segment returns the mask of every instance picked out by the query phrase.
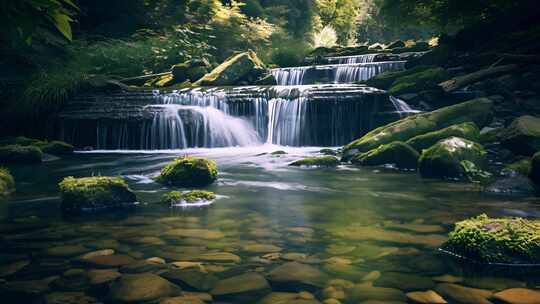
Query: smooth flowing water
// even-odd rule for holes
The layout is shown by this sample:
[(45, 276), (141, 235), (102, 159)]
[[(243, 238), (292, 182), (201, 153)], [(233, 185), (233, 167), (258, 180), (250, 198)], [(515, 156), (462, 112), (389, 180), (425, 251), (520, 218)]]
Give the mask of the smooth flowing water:
[[(117, 151), (113, 153), (82, 153), (34, 166), (11, 167), (19, 190), (2, 207), (0, 270), (3, 303), (36, 303), (29, 300), (47, 294), (51, 297), (80, 297), (70, 303), (97, 303), (107, 300), (107, 273), (113, 280), (117, 272), (123, 274), (152, 272), (167, 277), (166, 272), (172, 269), (177, 273), (173, 282), (201, 297), (219, 283), (234, 291), (236, 286), (227, 285), (225, 279), (255, 272), (270, 281), (271, 287), (260, 290), (245, 282), (240, 285), (252, 292), (225, 298), (213, 291), (215, 303), (256, 303), (271, 292), (308, 292), (290, 296), (297, 299), (282, 303), (317, 303), (329, 298), (337, 298), (343, 303), (406, 303), (404, 293), (436, 289), (449, 303), (485, 303), (492, 292), (516, 286), (536, 287), (540, 282), (540, 276), (534, 273), (504, 269), (478, 268), (460, 264), (437, 251), (455, 221), (483, 213), (493, 216), (514, 216), (539, 217), (540, 213), (533, 199), (514, 200), (503, 196), (487, 196), (475, 185), (420, 179), (417, 174), (376, 168), (360, 168), (344, 165), (334, 169), (288, 167), (288, 163), (306, 156), (318, 155), (319, 148), (298, 148), (264, 145), (259, 147), (241, 148), (194, 149), (175, 151), (149, 152)], [(69, 175), (78, 176), (107, 175), (124, 177), (141, 202), (135, 210), (81, 218), (61, 217), (56, 182)], [(166, 163), (178, 156), (187, 154), (207, 157), (217, 161), (220, 170), (218, 182), (207, 188), (219, 196), (210, 206), (191, 208), (171, 208), (158, 203), (162, 194), (173, 189), (156, 183), (152, 179)], [(115, 254), (114, 263), (80, 264), (79, 255), (106, 249), (112, 250), (100, 254)], [(163, 259), (165, 263), (143, 261), (156, 257)], [(283, 149), (287, 154), (275, 155), (270, 152)], [(318, 298), (310, 302), (299, 302), (312, 297)], [(278, 303), (267, 298), (267, 303)]]

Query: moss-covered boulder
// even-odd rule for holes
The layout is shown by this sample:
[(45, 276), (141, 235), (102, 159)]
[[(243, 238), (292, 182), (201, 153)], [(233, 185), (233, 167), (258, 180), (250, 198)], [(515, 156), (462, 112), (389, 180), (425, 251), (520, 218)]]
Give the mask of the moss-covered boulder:
[(434, 178), (463, 178), (467, 177), (467, 173), (476, 170), (482, 170), (486, 165), (486, 152), (480, 144), (458, 137), (451, 137), (437, 143), (433, 146), (423, 151), (419, 159), (419, 169), (420, 173), (423, 177)]
[(387, 164), (395, 164), (398, 168), (409, 169), (416, 169), (418, 161), (419, 155), (417, 151), (407, 144), (402, 142), (397, 141), (389, 144), (382, 145), (377, 148), (365, 153), (360, 153), (354, 156), (351, 161), (354, 164), (366, 166), (375, 166)]
[(434, 68), (431, 66), (418, 66), (413, 68), (401, 71), (391, 71), (379, 74), (365, 81), (366, 85), (374, 87), (381, 89), (388, 90), (397, 79), (407, 76), (422, 72)]
[(502, 139), (501, 143), (508, 149), (517, 154), (530, 156), (540, 150), (540, 118), (527, 115), (516, 118), (510, 126), (503, 131), (500, 137)]
[(540, 221), (536, 220), (529, 220), (521, 218), (490, 218), (486, 214), (456, 223), (453, 231), (449, 233), (449, 238), (441, 247), (446, 250), (477, 262), (488, 263), (507, 263), (511, 264), (528, 263), (540, 263)]
[(74, 151), (74, 147), (70, 144), (60, 141), (51, 141), (43, 146), (42, 148), (42, 152), (54, 155), (65, 155), (72, 154)]
[(490, 99), (484, 98), (480, 98), (439, 109), (431, 112), (414, 115), (394, 122), (371, 131), (362, 137), (346, 145), (343, 152), (344, 158), (348, 159), (358, 152), (367, 152), (374, 149), (383, 144), (387, 144), (396, 141), (401, 141), (405, 142), (413, 137), (442, 129), (452, 125), (459, 124), (466, 122), (472, 122), (481, 127), (485, 126), (491, 121), (492, 115), (493, 103)]
[(196, 82), (195, 85), (200, 86), (216, 86), (233, 85), (238, 83), (242, 80), (252, 79), (255, 80), (257, 79), (266, 72), (266, 68), (264, 64), (253, 51), (248, 51), (231, 56), (221, 64)]
[(217, 178), (217, 165), (214, 161), (202, 158), (192, 157), (181, 157), (173, 161), (163, 168), (160, 174), (157, 178), (158, 182), (171, 185), (188, 187), (192, 186), (197, 187), (211, 185)]
[(9, 145), (5, 146), (0, 146), (0, 163), (38, 163), (42, 161), (43, 154), (40, 148), (33, 146)]
[(15, 189), (15, 182), (13, 177), (10, 173), (8, 169), (0, 167), (0, 197), (4, 196), (14, 191)]
[(531, 164), (529, 176), (538, 187), (540, 190), (540, 151), (533, 156), (533, 157), (531, 161)]
[(208, 71), (209, 73), (210, 65), (206, 60), (189, 60), (183, 63), (174, 65), (171, 68), (171, 72), (175, 81), (178, 82), (183, 82), (188, 80), (194, 82), (198, 80), (204, 76)]
[(425, 134), (413, 137), (406, 142), (408, 144), (419, 152), (432, 146), (442, 139), (448, 138), (454, 136), (459, 137), (473, 141), (478, 141), (480, 134), (478, 127), (472, 122), (467, 122), (460, 124), (454, 125), (437, 131), (429, 132)]
[(35, 146), (39, 147), (43, 146), (47, 144), (47, 141), (45, 140), (36, 139), (30, 138), (23, 136), (19, 136), (17, 137), (11, 137), (0, 140), (0, 145), (10, 145), (31, 146)]
[(163, 195), (162, 198), (162, 202), (170, 205), (185, 204), (192, 204), (203, 203), (213, 201), (216, 197), (215, 193), (209, 191), (199, 190), (195, 190), (187, 192), (172, 191)]
[(321, 167), (335, 167), (340, 164), (339, 163), (339, 159), (333, 156), (322, 156), (318, 157), (309, 157), (290, 163), (289, 166), (300, 166)]
[(445, 69), (438, 67), (429, 69), (405, 76), (398, 78), (392, 85), (387, 92), (392, 95), (398, 95), (408, 93), (414, 93), (430, 89), (435, 89), (439, 83), (449, 79), (450, 77), (449, 73)]
[(532, 158), (524, 158), (509, 164), (505, 166), (505, 170), (507, 171), (514, 172), (520, 174), (524, 176), (528, 176), (531, 172), (532, 160)]
[(122, 178), (118, 177), (97, 176), (95, 177), (86, 177), (82, 178), (66, 177), (59, 183), (59, 187), (61, 196), (61, 207), (63, 211), (70, 213), (92, 212), (107, 209), (129, 206), (133, 205), (137, 200), (135, 195), (129, 188), (127, 184)]

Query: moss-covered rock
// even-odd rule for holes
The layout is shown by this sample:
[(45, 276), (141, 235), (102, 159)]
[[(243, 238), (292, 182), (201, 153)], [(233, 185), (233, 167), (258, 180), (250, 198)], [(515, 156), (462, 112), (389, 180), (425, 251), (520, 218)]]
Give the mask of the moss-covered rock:
[(438, 67), (429, 69), (405, 76), (398, 78), (392, 85), (387, 92), (392, 95), (398, 95), (408, 93), (413, 93), (422, 91), (430, 89), (435, 89), (439, 83), (449, 79), (450, 77), (449, 73), (445, 69)]
[(208, 201), (213, 201), (216, 197), (215, 193), (209, 191), (199, 190), (194, 190), (188, 192), (172, 191), (163, 195), (162, 198), (162, 202), (168, 204), (183, 204), (181, 203), (191, 204)]
[(406, 63), (406, 68), (410, 69), (416, 67), (429, 65), (442, 66), (446, 65), (451, 57), (455, 52), (455, 48), (451, 45), (443, 44), (445, 45), (440, 45), (419, 57), (417, 58), (413, 58)]
[(480, 144), (458, 137), (451, 137), (439, 142), (430, 148), (423, 151), (419, 159), (419, 168), (420, 174), (424, 177), (449, 178), (462, 178), (466, 177), (468, 172), (483, 170), (486, 164), (486, 152)]
[(442, 129), (449, 126), (466, 122), (474, 122), (477, 126), (482, 127), (486, 125), (491, 121), (492, 115), (493, 102), (486, 98), (479, 98), (462, 103), (446, 107), (430, 112), (413, 115), (373, 130), (362, 137), (350, 143), (344, 147), (344, 158), (347, 159), (360, 152), (367, 152), (383, 144), (387, 144), (396, 141), (401, 141), (405, 142), (413, 137)]
[(264, 64), (253, 51), (249, 51), (238, 54), (232, 56), (226, 60), (221, 64), (196, 82), (195, 85), (200, 86), (217, 86), (232, 85), (236, 84), (243, 79), (250, 78), (258, 78), (267, 71)]
[(10, 193), (14, 191), (15, 189), (15, 182), (13, 177), (10, 173), (8, 169), (0, 167), (0, 197), (1, 197)]
[(454, 229), (449, 235), (448, 241), (443, 244), (442, 248), (451, 252), (478, 262), (487, 263), (508, 263), (512, 264), (521, 263), (540, 263), (540, 221), (536, 220), (529, 220), (521, 218), (490, 218), (484, 214), (483, 215), (456, 223)]
[(540, 190), (540, 151), (533, 156), (531, 163), (530, 172), (529, 176), (538, 187)]
[(43, 146), (47, 144), (46, 140), (35, 139), (22, 136), (17, 136), (19, 137), (15, 137), (5, 138), (1, 140), (0, 141), (0, 145), (11, 145), (30, 146), (35, 146), (39, 147)]
[(289, 164), (289, 166), (308, 166), (329, 167), (333, 167), (337, 166), (339, 163), (339, 159), (333, 156), (321, 156), (319, 157), (310, 157), (299, 160)]
[(527, 115), (516, 118), (509, 127), (502, 131), (501, 137), (503, 146), (517, 154), (530, 156), (540, 150), (540, 118)]
[(171, 68), (171, 72), (175, 81), (178, 82), (183, 82), (188, 80), (192, 82), (196, 81), (201, 78), (209, 71), (210, 65), (207, 61), (203, 60), (189, 60), (183, 63), (174, 65)]
[(205, 186), (213, 183), (217, 178), (218, 171), (217, 170), (217, 165), (214, 161), (202, 158), (192, 157), (181, 157), (173, 161), (162, 169), (160, 174), (157, 178), (157, 181), (166, 184), (189, 187), (190, 186)]
[(505, 170), (515, 172), (520, 174), (524, 176), (528, 176), (531, 172), (532, 160), (531, 158), (524, 158), (519, 160), (505, 166)]
[(474, 123), (470, 122), (454, 125), (437, 131), (429, 132), (425, 134), (413, 137), (406, 142), (408, 144), (419, 152), (432, 146), (442, 139), (448, 138), (454, 136), (459, 137), (473, 141), (478, 141), (479, 136), (480, 132), (478, 128)]
[(73, 146), (67, 143), (60, 141), (51, 141), (42, 147), (42, 151), (49, 154), (56, 155), (65, 155), (72, 154), (74, 150)]
[(38, 163), (42, 161), (42, 152), (40, 148), (33, 146), (9, 145), (5, 146), (0, 146), (0, 163)]
[(395, 164), (398, 168), (409, 169), (416, 169), (418, 161), (419, 155), (417, 151), (407, 144), (402, 142), (397, 141), (389, 144), (382, 145), (377, 148), (365, 153), (359, 153), (352, 158), (352, 163), (365, 166), (375, 166), (387, 164)]
[(104, 209), (117, 208), (132, 204), (136, 202), (136, 196), (129, 188), (127, 184), (122, 178), (118, 177), (96, 176), (98, 177), (86, 177), (82, 178), (66, 177), (59, 183), (59, 187), (61, 196), (61, 207), (65, 212), (74, 213), (93, 211), (99, 211)]
[(379, 74), (365, 81), (366, 85), (386, 90), (390, 88), (395, 81), (400, 78), (411, 75), (428, 70), (434, 67), (431, 66), (418, 66), (413, 68), (402, 71), (391, 71)]

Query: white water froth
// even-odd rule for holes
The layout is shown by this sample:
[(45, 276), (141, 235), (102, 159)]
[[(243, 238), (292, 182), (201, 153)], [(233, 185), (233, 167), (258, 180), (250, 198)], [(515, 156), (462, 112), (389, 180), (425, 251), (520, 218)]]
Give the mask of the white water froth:
[(345, 56), (327, 57), (328, 62), (334, 62), (338, 64), (346, 64), (365, 63), (369, 63), (374, 62), (376, 56), (380, 54), (378, 53), (374, 53), (370, 54), (356, 55), (349, 56)]

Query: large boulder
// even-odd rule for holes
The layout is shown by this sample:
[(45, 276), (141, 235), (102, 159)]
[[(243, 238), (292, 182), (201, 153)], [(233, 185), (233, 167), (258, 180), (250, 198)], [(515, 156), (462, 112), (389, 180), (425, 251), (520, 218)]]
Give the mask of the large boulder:
[(538, 242), (538, 236), (540, 233), (540, 221), (536, 220), (529, 220), (521, 218), (490, 218), (484, 214), (477, 217), (469, 219), (456, 223), (454, 229), (449, 235), (449, 239), (443, 244), (442, 248), (450, 252), (477, 262), (488, 263), (507, 263), (512, 264), (529, 263), (540, 264), (540, 242)]
[(203, 77), (209, 71), (210, 65), (206, 60), (189, 60), (183, 63), (174, 65), (171, 68), (171, 72), (175, 81), (179, 83), (180, 82), (189, 81), (194, 82)]
[(530, 156), (540, 150), (540, 118), (527, 115), (516, 118), (509, 127), (504, 130), (501, 135), (502, 140), (501, 143), (508, 149), (517, 154)]
[(15, 189), (15, 183), (13, 177), (10, 173), (6, 168), (0, 168), (0, 197), (8, 194), (14, 191)]
[(448, 178), (462, 178), (466, 177), (472, 163), (479, 171), (486, 167), (486, 152), (480, 144), (458, 137), (451, 137), (439, 142), (430, 148), (423, 151), (419, 159), (419, 169), (420, 173), (423, 177)]
[(408, 93), (417, 93), (425, 90), (437, 88), (437, 85), (442, 82), (449, 79), (450, 77), (449, 73), (444, 69), (439, 67), (435, 67), (419, 72), (409, 75), (398, 78), (392, 85), (387, 92), (392, 95), (396, 95)]
[(217, 178), (217, 165), (214, 161), (202, 158), (192, 157), (181, 157), (173, 161), (163, 168), (157, 178), (157, 181), (166, 184), (188, 187), (191, 186), (197, 187), (211, 185)]
[(65, 155), (72, 154), (74, 151), (74, 147), (70, 144), (60, 141), (51, 141), (44, 145), (41, 148), (44, 153), (55, 155)]
[(478, 141), (480, 134), (478, 127), (472, 122), (468, 122), (460, 124), (454, 125), (437, 131), (429, 132), (425, 134), (416, 136), (410, 139), (406, 143), (415, 149), (420, 152), (424, 149), (431, 147), (439, 141), (453, 136), (459, 137), (473, 141)]
[(112, 283), (107, 298), (114, 303), (145, 303), (158, 300), (158, 299), (166, 297), (176, 296), (181, 294), (181, 288), (173, 284), (167, 280), (157, 275), (149, 273), (145, 273), (143, 274), (126, 274), (121, 277)]
[(474, 122), (477, 126), (482, 127), (486, 125), (491, 121), (492, 115), (493, 102), (489, 99), (485, 98), (478, 98), (462, 103), (446, 107), (430, 112), (410, 116), (373, 130), (362, 137), (346, 145), (343, 152), (344, 158), (348, 159), (358, 152), (367, 152), (378, 147), (383, 144), (387, 144), (396, 141), (406, 141), (416, 136), (439, 130), (449, 126), (466, 122)]
[(40, 148), (33, 146), (11, 145), (7, 145), (5, 146), (0, 146), (0, 163), (38, 163), (42, 161), (43, 154)]
[(365, 81), (366, 85), (386, 90), (389, 89), (396, 80), (401, 78), (407, 76), (422, 72), (434, 68), (431, 66), (418, 66), (413, 68), (401, 71), (389, 71), (375, 76)]
[(267, 70), (264, 64), (253, 51), (248, 51), (231, 56), (221, 64), (209, 73), (204, 76), (194, 84), (198, 86), (223, 86), (236, 84), (242, 80), (256, 80)]
[(354, 156), (351, 161), (354, 164), (366, 166), (375, 166), (389, 164), (393, 164), (402, 169), (416, 169), (419, 156), (418, 152), (406, 143), (397, 141), (389, 144), (382, 145), (377, 148), (364, 153), (360, 153)]
[(530, 171), (529, 175), (530, 177), (535, 183), (538, 187), (540, 190), (540, 151), (533, 156), (531, 163)]
[(131, 191), (126, 183), (122, 178), (118, 177), (97, 176), (95, 177), (86, 177), (82, 178), (66, 177), (59, 184), (61, 199), (61, 207), (63, 211), (70, 213), (78, 213), (92, 211), (99, 211), (105, 209), (116, 208), (133, 205), (137, 200), (135, 194)]

